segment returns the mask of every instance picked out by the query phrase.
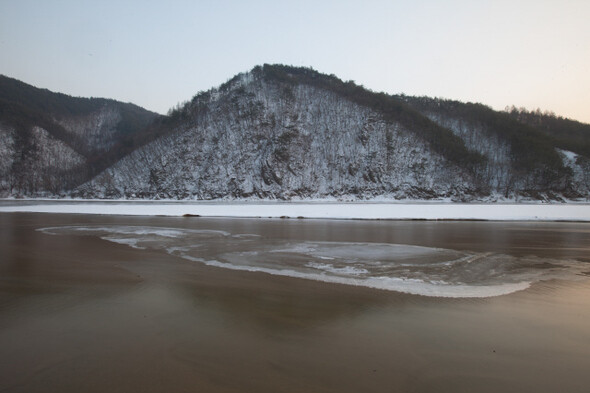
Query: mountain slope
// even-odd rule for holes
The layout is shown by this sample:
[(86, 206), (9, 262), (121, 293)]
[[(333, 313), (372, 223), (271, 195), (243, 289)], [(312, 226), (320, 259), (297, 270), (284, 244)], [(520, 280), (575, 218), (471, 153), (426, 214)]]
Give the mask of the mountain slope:
[(392, 198), (474, 200), (502, 196), (510, 198), (523, 196), (534, 199), (551, 199), (588, 197), (589, 184), (574, 167), (586, 158), (557, 149), (540, 131), (481, 105), (461, 104), (458, 110), (446, 107), (432, 111), (431, 103), (419, 105), (419, 100), (371, 92), (359, 86), (309, 69), (274, 65), (266, 65), (237, 76), (218, 88), (199, 94), (184, 106), (176, 109), (167, 120), (167, 134), (138, 149), (75, 191), (74, 195), (86, 197), (121, 197), (209, 199), (258, 198), (283, 199), (334, 198), (355, 199)]
[(422, 97), (395, 96), (373, 92), (355, 84), (310, 69), (276, 65), (264, 65), (238, 75), (219, 87), (198, 94), (190, 101), (172, 110), (168, 116), (160, 116), (133, 105), (105, 99), (76, 98), (36, 88), (0, 75), (0, 196), (59, 196), (120, 198), (229, 199), (449, 199), (459, 201), (510, 199), (553, 200), (590, 199), (590, 126), (554, 117), (519, 111), (497, 112), (483, 105)]
[(469, 149), (477, 151), (485, 155), (488, 159), (484, 175), (495, 189), (504, 191), (507, 196), (514, 193), (535, 196), (539, 191), (551, 194), (559, 193), (572, 198), (587, 197), (590, 189), (590, 181), (581, 179), (580, 172), (587, 172), (590, 162), (586, 144), (590, 143), (590, 126), (568, 120), (560, 119), (563, 123), (575, 129), (575, 133), (563, 128), (561, 123), (556, 121), (543, 128), (537, 127), (541, 122), (523, 121), (512, 113), (497, 112), (481, 104), (463, 103), (457, 101), (422, 97), (396, 96), (438, 124), (448, 128), (464, 140)]
[(131, 104), (125, 104), (113, 100), (93, 98), (77, 98), (36, 88), (11, 78), (0, 76), (0, 170), (0, 195), (34, 195), (42, 193), (56, 194), (72, 188), (89, 178), (131, 151), (139, 144), (135, 142), (140, 132), (156, 119), (158, 115)]
[(590, 157), (590, 124), (586, 124), (556, 116), (552, 113), (543, 113), (539, 110), (529, 112), (524, 109), (518, 109), (513, 106), (508, 112), (511, 117), (520, 122), (535, 128), (545, 134), (552, 141), (554, 145), (562, 149), (569, 150), (586, 157)]

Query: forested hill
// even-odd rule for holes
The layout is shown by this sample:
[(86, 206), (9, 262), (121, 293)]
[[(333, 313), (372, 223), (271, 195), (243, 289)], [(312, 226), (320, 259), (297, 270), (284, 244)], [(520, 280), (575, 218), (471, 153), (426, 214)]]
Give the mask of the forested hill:
[(0, 194), (19, 195), (57, 194), (66, 192), (107, 167), (142, 144), (142, 132), (160, 116), (135, 105), (102, 98), (78, 98), (37, 88), (0, 74)]
[(235, 76), (220, 86), (197, 94), (190, 100), (172, 109), (167, 116), (156, 115), (137, 106), (106, 99), (73, 97), (36, 88), (7, 77), (0, 76), (0, 196), (68, 196), (94, 198), (249, 199), (333, 199), (356, 200), (385, 199), (439, 199), (463, 201), (514, 199), (541, 200), (588, 200), (590, 196), (590, 126), (548, 115), (517, 110), (498, 112), (483, 105), (424, 97), (395, 96), (368, 90), (351, 81), (347, 82), (311, 69), (276, 65), (264, 65)]
[(537, 163), (552, 161), (558, 164), (560, 162), (556, 148), (570, 151), (590, 158), (590, 125), (567, 119), (557, 117), (553, 114), (542, 113), (538, 110), (531, 112), (513, 107), (506, 111), (498, 112), (482, 104), (466, 103), (450, 100), (422, 97), (411, 97), (402, 95), (396, 97), (435, 121), (441, 123), (441, 118), (460, 120), (464, 123), (469, 123), (472, 127), (479, 126), (485, 128), (488, 133), (509, 141), (512, 147), (513, 154), (519, 157), (519, 164), (525, 166), (533, 166)]
[(588, 199), (590, 186), (588, 154), (567, 144), (567, 138), (559, 137), (557, 131), (540, 129), (505, 112), (497, 112), (483, 105), (436, 99), (389, 95), (370, 91), (358, 85), (310, 69), (276, 65), (264, 65), (234, 77), (221, 86), (199, 94), (170, 112), (166, 134), (141, 147), (89, 182), (77, 188), (73, 195), (88, 197), (116, 197), (206, 199), (311, 199), (325, 198), (348, 199), (416, 199), (489, 200), (521, 198), (541, 200)]
[(557, 116), (553, 113), (542, 112), (538, 109), (534, 111), (528, 111), (525, 109), (512, 106), (508, 111), (509, 115), (521, 123), (526, 124), (542, 132), (549, 137), (552, 143), (560, 148), (572, 151), (590, 158), (590, 124), (586, 124), (576, 121)]

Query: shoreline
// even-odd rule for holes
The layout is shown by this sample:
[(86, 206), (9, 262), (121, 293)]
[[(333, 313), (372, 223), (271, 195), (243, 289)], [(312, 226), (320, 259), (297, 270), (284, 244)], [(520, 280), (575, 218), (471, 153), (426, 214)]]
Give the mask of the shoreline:
[(590, 204), (582, 203), (553, 204), (545, 203), (463, 203), (441, 202), (387, 202), (381, 201), (357, 202), (298, 201), (294, 202), (260, 201), (253, 202), (201, 201), (154, 201), (104, 200), (0, 199), (0, 212), (60, 213), (69, 214), (117, 215), (138, 216), (163, 216), (249, 218), (285, 218), (363, 220), (420, 220), (443, 221), (511, 221), (590, 222)]

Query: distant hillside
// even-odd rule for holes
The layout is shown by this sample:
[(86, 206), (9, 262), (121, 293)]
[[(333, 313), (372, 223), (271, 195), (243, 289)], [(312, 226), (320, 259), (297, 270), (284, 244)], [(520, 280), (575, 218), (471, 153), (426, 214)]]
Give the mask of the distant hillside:
[(539, 110), (533, 111), (528, 111), (525, 109), (518, 109), (513, 106), (508, 112), (511, 117), (522, 123), (533, 127), (548, 136), (554, 145), (566, 150), (569, 150), (590, 158), (590, 124), (586, 124), (576, 121), (557, 116), (551, 113), (543, 113)]
[(141, 131), (154, 122), (160, 116), (134, 105), (122, 103), (112, 100), (96, 98), (77, 98), (37, 88), (8, 77), (0, 75), (0, 195), (18, 195), (57, 194), (65, 192), (91, 177), (144, 143)]
[[(352, 82), (344, 82), (332, 75), (325, 75), (308, 68), (298, 68), (279, 65), (264, 65), (234, 77), (219, 87), (198, 94), (190, 101), (170, 112), (153, 139), (74, 191), (74, 195), (85, 197), (113, 197), (207, 199), (298, 199), (321, 198), (354, 199), (410, 199), (495, 200), (499, 198), (523, 198), (540, 200), (587, 199), (590, 194), (589, 155), (583, 150), (566, 143), (569, 139), (516, 118), (509, 113), (495, 111), (482, 105), (428, 98), (397, 96), (371, 92)], [(590, 140), (582, 133), (579, 147)]]

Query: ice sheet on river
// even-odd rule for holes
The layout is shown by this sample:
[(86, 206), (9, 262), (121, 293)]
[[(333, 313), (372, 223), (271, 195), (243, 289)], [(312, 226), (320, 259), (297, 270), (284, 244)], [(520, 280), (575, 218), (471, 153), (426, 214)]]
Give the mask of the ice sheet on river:
[(486, 297), (502, 295), (525, 289), (533, 283), (541, 280), (558, 279), (575, 280), (583, 278), (581, 273), (588, 268), (587, 264), (573, 260), (552, 259), (535, 257), (517, 257), (496, 253), (485, 253), (398, 244), (339, 242), (291, 242), (283, 240), (266, 239), (254, 234), (233, 234), (223, 231), (137, 226), (65, 226), (39, 229), (44, 233), (56, 235), (83, 235), (96, 236), (108, 241), (127, 245), (136, 248), (160, 251), (192, 261), (223, 268), (295, 277), (333, 283), (362, 286), (428, 296), (445, 297)]

